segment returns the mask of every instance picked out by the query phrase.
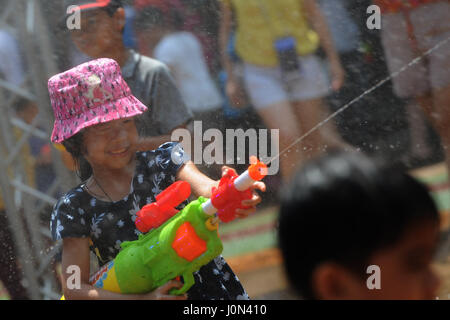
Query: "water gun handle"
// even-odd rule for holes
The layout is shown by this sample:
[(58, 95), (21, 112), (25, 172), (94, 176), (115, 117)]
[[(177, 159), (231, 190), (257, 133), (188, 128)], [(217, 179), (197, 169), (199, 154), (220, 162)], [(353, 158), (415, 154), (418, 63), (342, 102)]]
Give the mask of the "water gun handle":
[(145, 206), (136, 214), (137, 216), (135, 223), (138, 230), (144, 233), (148, 232), (150, 230), (158, 227), (178, 212), (175, 208), (189, 197), (191, 193), (191, 189), (189, 183), (182, 181), (177, 181), (171, 185), (157, 196), (156, 197), (156, 201)]
[(220, 180), (218, 188), (213, 188), (211, 199), (204, 203), (202, 206), (203, 211), (208, 215), (212, 215), (217, 212), (221, 221), (225, 222), (229, 222), (235, 219), (236, 215), (236, 209), (243, 209), (248, 208), (241, 204), (241, 201), (252, 198), (252, 192), (250, 188), (255, 182), (263, 179), (267, 174), (267, 166), (256, 158), (253, 155), (250, 159), (251, 164), (248, 170), (247, 170), (238, 177), (232, 170), (228, 170)]

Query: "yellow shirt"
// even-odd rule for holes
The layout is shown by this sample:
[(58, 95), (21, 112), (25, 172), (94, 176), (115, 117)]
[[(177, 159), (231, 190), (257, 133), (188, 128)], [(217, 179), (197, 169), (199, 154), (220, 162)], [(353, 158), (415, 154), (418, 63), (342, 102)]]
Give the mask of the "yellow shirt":
[(278, 38), (288, 36), (296, 38), (297, 48), (298, 55), (307, 55), (315, 52), (319, 45), (319, 38), (316, 32), (310, 28), (304, 13), (303, 2), (300, 0), (221, 0), (233, 10), (235, 18), (237, 22), (236, 39), (236, 50), (239, 56), (247, 63), (263, 66), (274, 67), (278, 65), (278, 61), (276, 52), (274, 48), (274, 41)]

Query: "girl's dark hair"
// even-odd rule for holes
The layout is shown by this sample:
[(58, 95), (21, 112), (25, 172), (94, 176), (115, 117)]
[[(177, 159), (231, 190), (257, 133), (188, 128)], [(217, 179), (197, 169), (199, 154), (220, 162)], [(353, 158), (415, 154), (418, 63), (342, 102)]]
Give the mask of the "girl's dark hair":
[(311, 281), (314, 269), (324, 262), (334, 262), (343, 266), (357, 275), (364, 277), (370, 257), (379, 250), (395, 245), (404, 235), (407, 230), (421, 222), (428, 221), (439, 223), (439, 213), (427, 187), (406, 173), (380, 165), (360, 154), (336, 151), (308, 163), (295, 175), (291, 184), (282, 191), (281, 199), (278, 240), (284, 258), (286, 271), (292, 285), (305, 299), (315, 299)]
[(83, 181), (87, 180), (92, 174), (92, 169), (90, 165), (83, 155), (84, 151), (83, 136), (83, 131), (80, 132), (62, 142), (62, 143), (65, 148), (71, 155), (75, 163), (77, 176)]

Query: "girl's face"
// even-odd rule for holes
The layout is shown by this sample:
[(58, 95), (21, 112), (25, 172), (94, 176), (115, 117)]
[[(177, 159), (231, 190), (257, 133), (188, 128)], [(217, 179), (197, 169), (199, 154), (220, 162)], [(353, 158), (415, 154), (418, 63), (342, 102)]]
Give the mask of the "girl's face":
[(85, 149), (83, 154), (94, 170), (97, 168), (113, 170), (121, 169), (127, 166), (132, 161), (137, 150), (138, 142), (138, 135), (134, 119), (132, 118), (126, 118), (99, 124), (86, 128), (83, 135), (83, 142)]

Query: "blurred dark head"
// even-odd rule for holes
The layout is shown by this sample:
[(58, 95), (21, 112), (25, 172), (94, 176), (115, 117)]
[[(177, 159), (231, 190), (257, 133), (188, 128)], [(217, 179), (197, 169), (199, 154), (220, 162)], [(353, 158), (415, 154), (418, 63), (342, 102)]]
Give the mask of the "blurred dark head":
[(151, 6), (145, 6), (139, 10), (134, 21), (134, 28), (137, 41), (138, 50), (141, 54), (152, 56), (153, 54), (153, 50), (163, 37), (168, 33), (175, 31), (183, 30), (184, 20), (178, 8), (167, 8), (153, 5)]
[(68, 15), (74, 12), (73, 11), (69, 11), (69, 7), (73, 6), (77, 6), (79, 11), (83, 12), (100, 9), (106, 11), (111, 17), (117, 9), (123, 7), (122, 0), (99, 0), (95, 1), (91, 0), (65, 0), (65, 8)]
[(24, 97), (21, 97), (17, 99), (17, 100), (13, 105), (16, 115), (28, 124), (31, 124), (35, 117), (37, 116), (38, 112), (38, 108), (36, 102)]
[[(435, 204), (426, 187), (407, 174), (377, 164), (360, 154), (336, 151), (307, 163), (295, 176), (291, 184), (282, 191), (279, 224), (279, 244), (285, 260), (286, 273), (293, 287), (306, 299), (319, 299), (316, 286), (317, 270), (325, 265), (334, 267), (321, 269), (328, 272), (321, 278), (329, 276), (330, 286), (335, 284), (337, 290), (341, 289), (340, 282), (332, 278), (340, 268), (361, 284), (362, 291), (366, 289), (367, 267), (373, 263), (374, 257), (380, 258), (379, 253), (389, 252), (393, 266), (386, 267), (382, 276), (385, 291), (389, 286), (387, 272), (398, 268), (399, 277), (411, 274), (401, 268), (409, 268), (408, 262), (404, 264), (396, 261), (404, 261), (400, 247), (406, 252), (413, 247), (412, 240), (404, 244), (407, 234), (411, 240), (412, 229), (418, 236), (424, 226), (431, 226), (428, 239), (415, 239), (426, 243), (419, 244), (430, 249), (423, 255), (432, 255), (435, 234), (439, 224), (439, 215)], [(428, 262), (420, 262), (422, 267), (424, 273), (428, 272)], [(414, 282), (416, 278), (408, 278), (408, 282)], [(427, 257), (419, 261), (428, 261)], [(417, 290), (423, 292), (422, 287)]]
[(135, 21), (135, 30), (145, 30), (145, 32), (150, 32), (154, 29), (158, 28), (174, 30), (182, 30), (184, 25), (184, 20), (182, 15), (179, 9), (172, 8), (172, 9), (165, 10), (162, 8), (155, 6), (147, 6), (138, 12)]
[(78, 0), (68, 0), (65, 7), (66, 13), (62, 26), (63, 30), (69, 31), (72, 39), (80, 51), (94, 59), (109, 56), (108, 53), (118, 48), (123, 43), (123, 34), (125, 26), (125, 13), (121, 0), (100, 0), (96, 1)]

